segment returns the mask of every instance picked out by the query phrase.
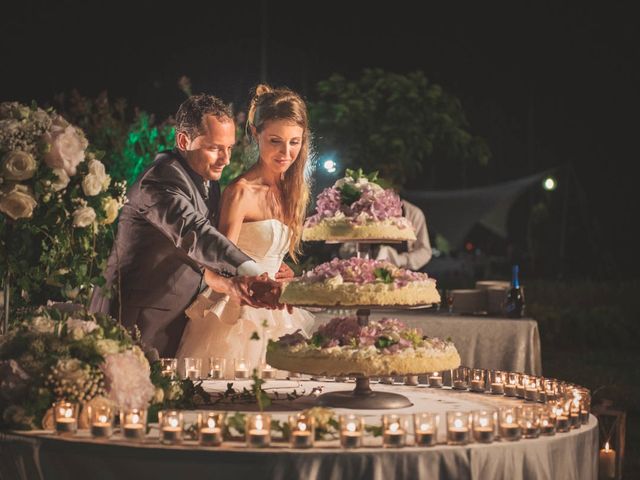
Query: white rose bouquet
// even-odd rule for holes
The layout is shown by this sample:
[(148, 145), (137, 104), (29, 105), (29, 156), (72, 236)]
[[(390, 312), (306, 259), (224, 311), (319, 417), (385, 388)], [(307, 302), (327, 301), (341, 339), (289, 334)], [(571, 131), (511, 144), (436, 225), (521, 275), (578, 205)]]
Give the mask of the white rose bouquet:
[(81, 309), (59, 309), (52, 306), (39, 308), (5, 336), (0, 338), (0, 428), (34, 429), (50, 427), (50, 409), (55, 401), (62, 398), (77, 402), (83, 406), (108, 403), (115, 407), (149, 408), (151, 420), (160, 408), (190, 407), (196, 387), (190, 380), (173, 380), (162, 376), (160, 362), (156, 359), (148, 360), (139, 344), (139, 339), (131, 337), (127, 330), (110, 317), (102, 314), (90, 314)]
[(47, 110), (14, 102), (0, 103), (0, 279), (12, 286), (9, 305), (14, 309), (30, 305), (44, 304), (48, 300), (73, 300), (80, 303), (88, 299), (92, 286), (101, 282), (101, 273), (110, 250), (112, 239), (111, 224), (115, 221), (124, 202), (125, 182), (112, 182), (101, 160), (100, 152), (92, 151), (82, 130), (70, 124), (53, 110)]

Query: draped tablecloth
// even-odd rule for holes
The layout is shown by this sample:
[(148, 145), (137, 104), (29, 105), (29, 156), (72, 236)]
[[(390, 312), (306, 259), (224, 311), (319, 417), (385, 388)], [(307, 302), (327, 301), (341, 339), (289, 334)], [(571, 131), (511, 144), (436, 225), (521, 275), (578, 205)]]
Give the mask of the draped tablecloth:
[[(409, 447), (398, 449), (383, 449), (380, 438), (366, 437), (365, 448), (343, 451), (335, 440), (317, 442), (314, 448), (307, 450), (293, 450), (285, 443), (275, 442), (267, 449), (249, 449), (240, 442), (226, 442), (220, 447), (198, 447), (194, 441), (185, 441), (181, 446), (165, 446), (158, 443), (156, 429), (152, 431), (144, 444), (128, 444), (117, 434), (108, 441), (92, 441), (85, 431), (73, 438), (58, 438), (47, 432), (0, 432), (0, 479), (15, 479), (172, 479), (192, 478), (275, 479), (341, 480), (346, 479), (478, 479), (595, 480), (597, 476), (598, 429), (595, 417), (591, 416), (588, 424), (566, 433), (558, 433), (554, 436), (510, 442), (497, 441), (490, 444), (473, 443), (465, 446), (449, 446), (441, 444), (429, 448)], [(525, 404), (521, 401), (491, 395), (421, 387), (374, 385), (374, 390), (392, 391), (406, 395), (413, 403), (412, 407), (392, 411), (407, 414), (420, 411), (440, 412), (442, 417), (447, 410), (468, 411), (483, 408), (497, 408), (503, 405)], [(382, 411), (358, 411), (365, 416), (366, 424), (379, 424)], [(324, 383), (325, 391), (353, 388), (353, 384)], [(207, 390), (221, 388), (222, 382), (206, 384)], [(289, 412), (272, 413), (275, 419), (285, 419)], [(445, 433), (441, 431), (437, 437), (443, 442)], [(338, 414), (353, 410), (335, 409)], [(320, 382), (309, 382), (308, 388)], [(444, 428), (444, 417), (439, 424)]]
[[(425, 308), (415, 310), (371, 310), (370, 319), (379, 319), (383, 317), (395, 317), (411, 327), (420, 327), (426, 335), (445, 339), (451, 337), (461, 357), (462, 365), (478, 368), (493, 369), (526, 373), (534, 375), (542, 375), (541, 347), (537, 322), (532, 318), (512, 319), (502, 317), (450, 315), (446, 313), (435, 313)], [(316, 317), (315, 328), (325, 323), (334, 317), (349, 314), (355, 314), (355, 310), (350, 311), (328, 310), (314, 313)]]

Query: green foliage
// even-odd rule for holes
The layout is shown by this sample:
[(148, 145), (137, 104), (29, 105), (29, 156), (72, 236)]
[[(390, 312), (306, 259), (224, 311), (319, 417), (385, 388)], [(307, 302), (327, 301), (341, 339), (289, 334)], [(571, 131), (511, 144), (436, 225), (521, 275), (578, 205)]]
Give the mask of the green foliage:
[(398, 185), (415, 186), (424, 171), (434, 172), (439, 167), (453, 165), (455, 170), (464, 178), (464, 172), (471, 163), (485, 165), (490, 157), (489, 149), (482, 139), (469, 133), (468, 123), (459, 100), (428, 80), (421, 71), (405, 75), (385, 72), (379, 69), (366, 69), (358, 80), (350, 81), (337, 74), (318, 84), (319, 101), (308, 104), (319, 150), (339, 150), (342, 162), (348, 166), (378, 170), (382, 177)]
[(381, 280), (383, 283), (388, 284), (393, 283), (393, 279), (392, 275), (390, 271), (384, 268), (375, 268), (374, 271), (375, 278)]
[(396, 342), (390, 338), (385, 336), (379, 336), (376, 340), (374, 344), (376, 348), (381, 349), (383, 349), (389, 347), (398, 342)]

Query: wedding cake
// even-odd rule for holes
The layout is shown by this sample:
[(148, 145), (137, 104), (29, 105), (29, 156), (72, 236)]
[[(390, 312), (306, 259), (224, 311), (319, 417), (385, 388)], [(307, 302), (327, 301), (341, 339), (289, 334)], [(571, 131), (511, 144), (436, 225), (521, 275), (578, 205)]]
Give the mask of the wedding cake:
[(387, 261), (358, 258), (334, 259), (319, 265), (312, 270), (286, 284), (280, 298), (281, 302), (293, 305), (322, 306), (361, 306), (376, 305), (403, 306), (426, 305), (440, 302), (440, 296), (436, 288), (436, 282), (425, 273), (416, 272), (398, 267)]
[(402, 205), (399, 196), (391, 189), (384, 189), (378, 182), (377, 173), (366, 175), (360, 170), (355, 171), (347, 169), (345, 177), (337, 180), (333, 186), (325, 189), (318, 195), (316, 203), (316, 212), (305, 221), (301, 240), (308, 241), (390, 240), (407, 240), (412, 241), (416, 239), (412, 225), (402, 214)]
[(397, 319), (385, 318), (379, 321), (371, 321), (365, 326), (360, 326), (356, 317), (340, 317), (333, 319), (319, 328), (311, 338), (307, 339), (299, 332), (281, 337), (278, 341), (270, 341), (268, 346), (266, 360), (273, 368), (315, 375), (342, 376), (354, 375), (371, 376), (408, 375), (454, 369), (460, 365), (460, 357), (454, 344), (450, 341), (423, 336), (421, 330), (408, 328)]

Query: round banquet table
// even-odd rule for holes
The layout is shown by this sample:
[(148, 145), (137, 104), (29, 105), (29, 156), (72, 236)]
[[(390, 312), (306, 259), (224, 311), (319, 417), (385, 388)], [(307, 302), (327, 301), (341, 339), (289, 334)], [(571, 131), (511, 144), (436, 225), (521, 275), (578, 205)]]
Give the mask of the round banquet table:
[[(363, 449), (343, 450), (337, 440), (317, 441), (313, 448), (305, 450), (292, 450), (287, 443), (274, 439), (270, 448), (256, 449), (248, 448), (241, 441), (229, 441), (218, 447), (199, 447), (195, 441), (186, 441), (176, 447), (159, 444), (157, 428), (152, 428), (144, 444), (125, 443), (118, 432), (108, 441), (93, 441), (85, 430), (72, 437), (58, 437), (47, 431), (0, 433), (0, 479), (58, 479), (77, 478), (108, 479), (171, 479), (190, 478), (279, 479), (302, 478), (312, 480), (367, 479), (537, 479), (589, 480), (597, 478), (598, 429), (596, 417), (590, 416), (589, 423), (566, 433), (512, 442), (496, 441), (490, 444), (471, 443), (465, 446), (445, 446), (445, 412), (449, 410), (467, 411), (513, 405), (524, 405), (524, 401), (498, 396), (446, 389), (375, 384), (373, 390), (401, 392), (414, 403), (409, 408), (390, 410), (359, 410), (368, 425), (379, 425), (382, 413), (410, 414), (423, 411), (440, 412), (439, 445), (426, 448), (410, 446), (397, 449), (382, 448), (380, 437), (366, 436)], [(314, 386), (322, 386), (324, 392), (354, 388), (352, 383), (274, 380), (266, 382), (265, 387), (291, 391), (292, 386), (309, 393)], [(284, 420), (292, 412), (308, 407), (313, 401), (312, 396), (306, 395), (296, 400), (276, 402), (271, 413), (274, 419)], [(208, 381), (204, 383), (207, 390), (225, 390), (226, 381)], [(241, 405), (227, 405), (223, 408), (232, 411), (243, 410)], [(195, 412), (185, 412), (188, 421), (195, 418)], [(337, 414), (355, 411), (335, 408)], [(233, 387), (242, 388), (244, 382), (236, 381)], [(408, 435), (408, 444), (412, 445), (412, 436)]]

